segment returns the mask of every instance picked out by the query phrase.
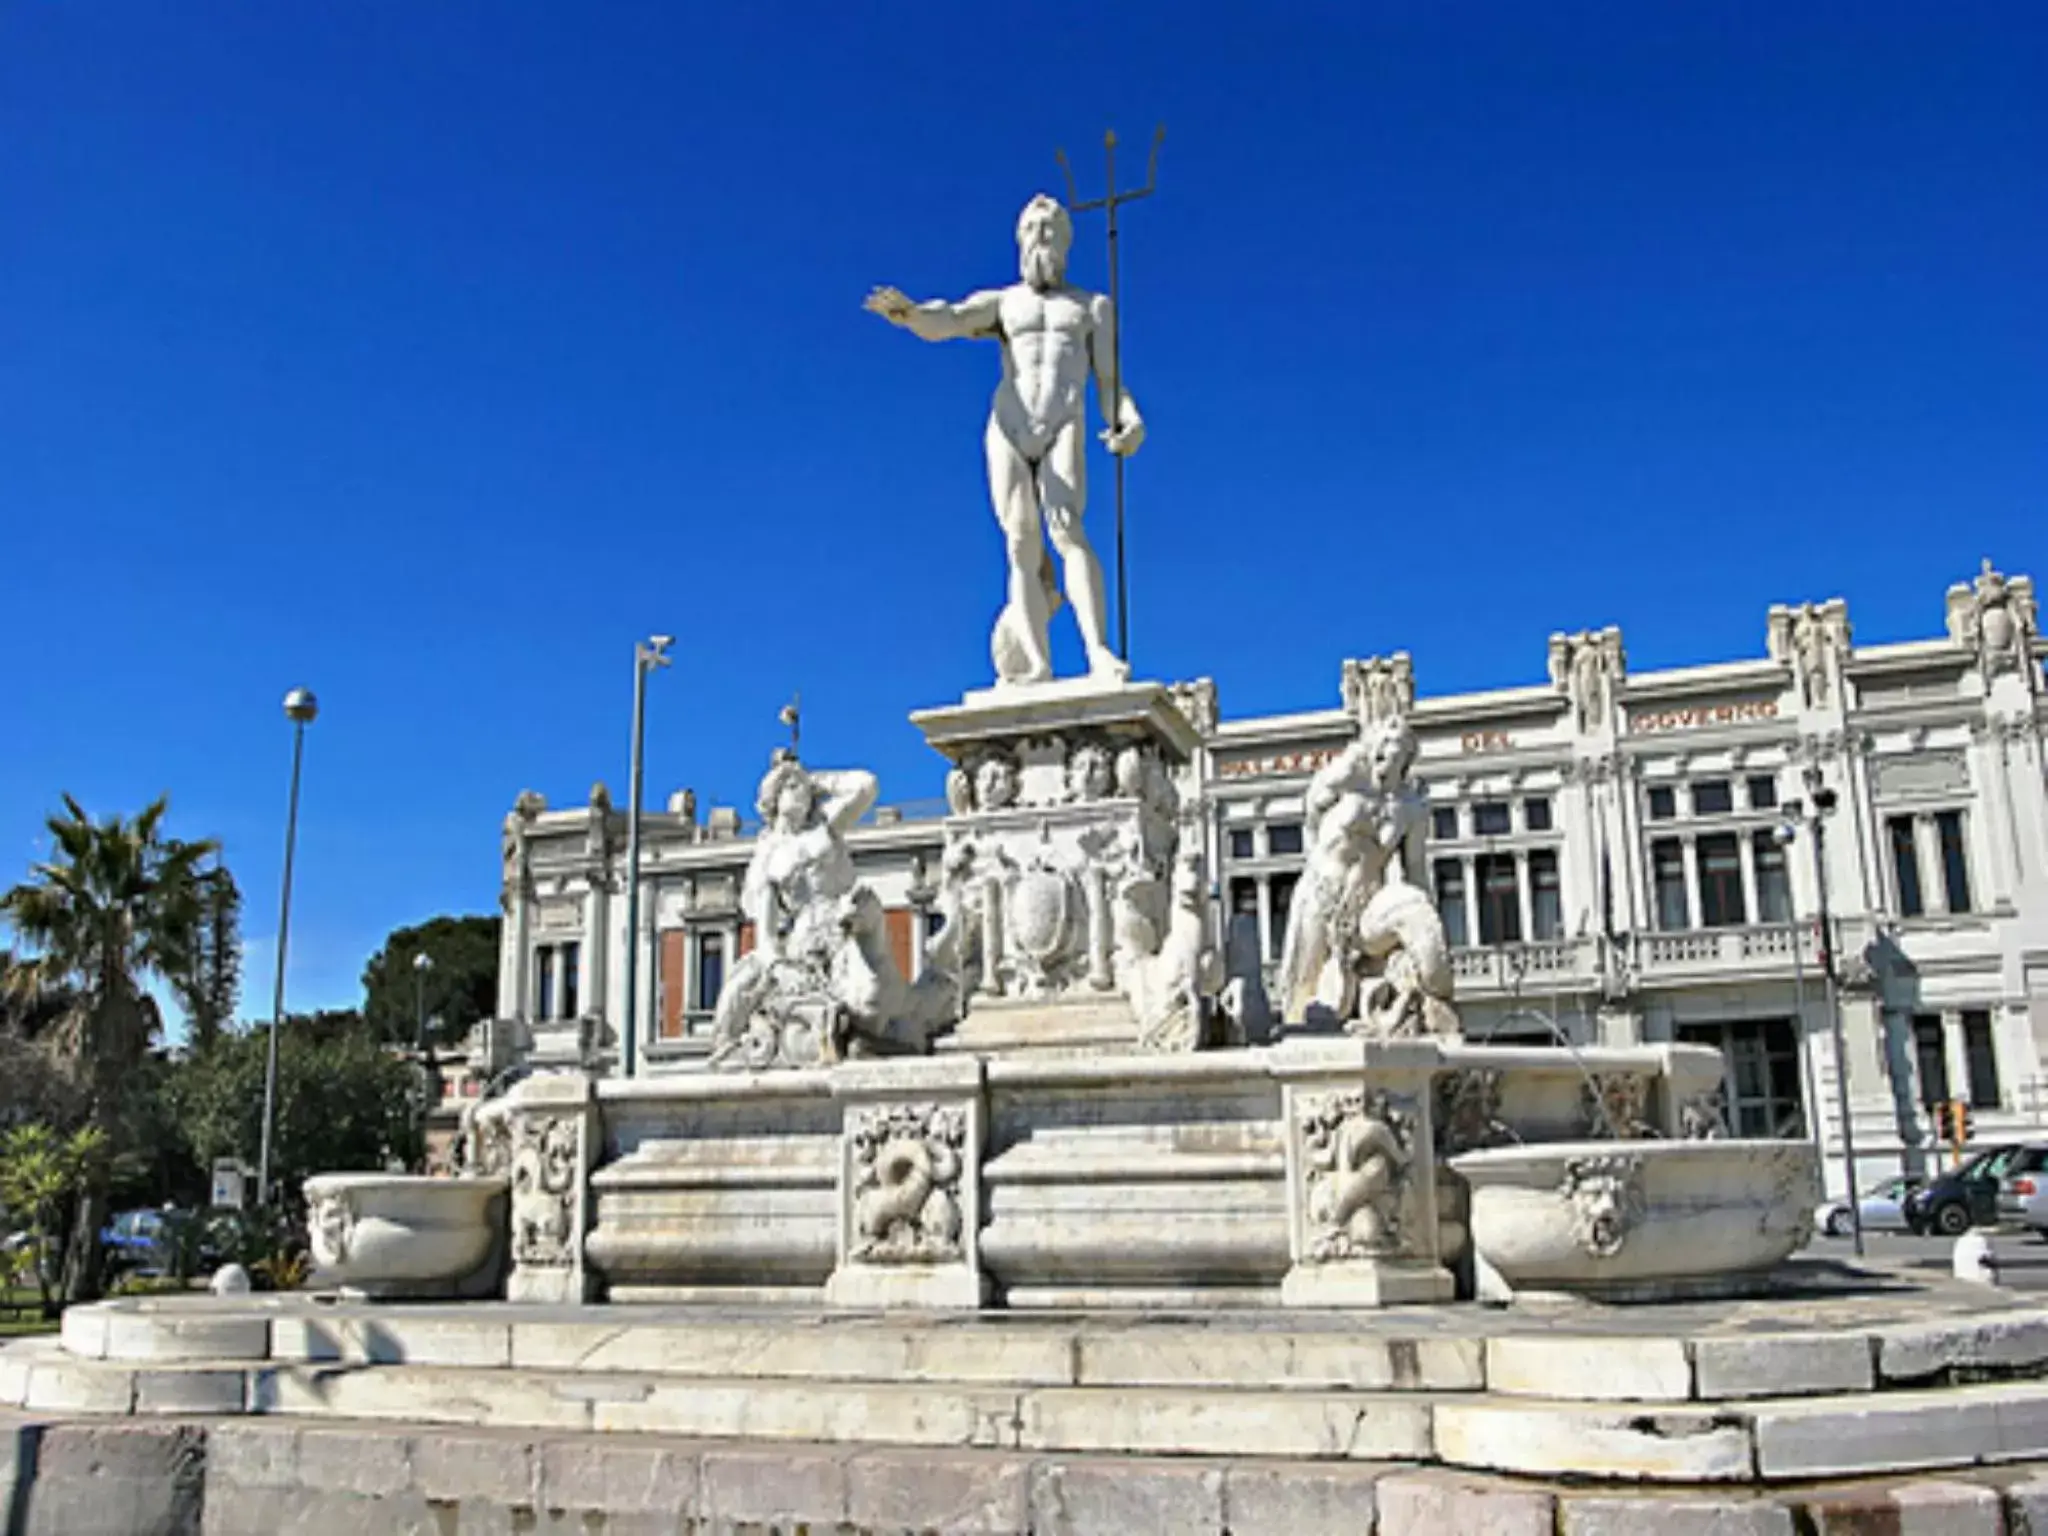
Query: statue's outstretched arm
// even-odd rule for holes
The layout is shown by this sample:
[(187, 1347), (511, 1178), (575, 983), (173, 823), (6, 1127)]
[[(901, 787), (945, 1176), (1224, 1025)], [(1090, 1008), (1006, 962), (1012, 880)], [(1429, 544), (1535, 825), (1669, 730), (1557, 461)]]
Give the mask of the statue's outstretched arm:
[(824, 798), (823, 815), (826, 824), (839, 836), (852, 829), (862, 815), (875, 804), (879, 794), (879, 784), (875, 775), (865, 770), (854, 769), (812, 773), (812, 778)]
[(938, 299), (918, 304), (893, 287), (884, 286), (873, 289), (863, 304), (866, 309), (928, 341), (990, 337), (998, 334), (1000, 290), (979, 291), (956, 304)]

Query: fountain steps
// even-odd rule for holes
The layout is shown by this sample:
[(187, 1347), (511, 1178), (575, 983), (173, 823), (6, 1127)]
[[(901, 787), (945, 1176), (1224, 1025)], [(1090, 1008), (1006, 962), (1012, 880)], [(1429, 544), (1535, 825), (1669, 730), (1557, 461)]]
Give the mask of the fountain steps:
[(45, 1413), (260, 1416), (574, 1432), (595, 1430), (790, 1444), (1433, 1464), (1465, 1470), (1682, 1484), (1774, 1482), (2048, 1457), (2048, 1310), (1979, 1288), (1918, 1286), (1912, 1297), (1622, 1310), (1379, 1312), (1346, 1317), (1243, 1313), (1196, 1318), (839, 1315), (716, 1317), (477, 1304), (454, 1308), (319, 1304), (306, 1297), (104, 1305), (70, 1312), (63, 1338), (0, 1351), (0, 1403)]

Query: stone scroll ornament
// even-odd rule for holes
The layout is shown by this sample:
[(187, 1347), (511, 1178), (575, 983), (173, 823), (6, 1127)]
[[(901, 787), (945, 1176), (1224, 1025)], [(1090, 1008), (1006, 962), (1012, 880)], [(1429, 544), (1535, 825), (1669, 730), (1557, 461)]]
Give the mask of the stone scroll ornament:
[(1631, 1231), (1640, 1222), (1645, 1210), (1642, 1157), (1630, 1154), (1606, 1154), (1567, 1160), (1560, 1192), (1569, 1208), (1571, 1238), (1582, 1251), (1595, 1259), (1611, 1259), (1621, 1252)]
[(514, 1122), (512, 1137), (512, 1219), (515, 1261), (521, 1265), (551, 1267), (573, 1263), (574, 1202), (577, 1192), (579, 1126), (568, 1117), (520, 1116)]
[(963, 1257), (961, 1184), (967, 1147), (967, 1114), (965, 1106), (927, 1103), (860, 1108), (850, 1114), (851, 1198), (850, 1258), (867, 1263), (940, 1263)]
[(1305, 1101), (1298, 1118), (1305, 1165), (1306, 1259), (1317, 1264), (1397, 1253), (1402, 1245), (1403, 1210), (1413, 1152), (1414, 1113), (1384, 1093), (1357, 1090), (1316, 1095)]

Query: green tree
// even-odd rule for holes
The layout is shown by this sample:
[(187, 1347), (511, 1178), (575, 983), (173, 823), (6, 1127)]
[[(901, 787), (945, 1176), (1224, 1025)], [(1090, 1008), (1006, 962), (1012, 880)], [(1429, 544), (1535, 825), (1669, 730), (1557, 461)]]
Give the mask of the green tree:
[(216, 859), (211, 867), (198, 874), (200, 920), (187, 970), (171, 978), (173, 988), (188, 1021), (190, 1047), (204, 1052), (235, 1018), (242, 976), (241, 927), (242, 896), (230, 871)]
[[(421, 1156), (422, 1083), (417, 1069), (387, 1048), (358, 1016), (326, 1012), (313, 1018), (287, 1017), (280, 1041), (277, 1112), (271, 1162), (276, 1188), (294, 1202), (304, 1178), (320, 1171), (380, 1170), (395, 1162), (413, 1167)], [(169, 1117), (200, 1168), (226, 1156), (253, 1161), (259, 1142), (268, 1031), (262, 1027), (223, 1034), (210, 1051), (193, 1053), (172, 1068), (165, 1089)]]
[(33, 1276), (45, 1317), (55, 1317), (61, 1280), (59, 1256), (69, 1250), (67, 1229), (84, 1191), (105, 1178), (108, 1161), (108, 1139), (98, 1127), (84, 1127), (64, 1137), (40, 1121), (15, 1125), (0, 1136), (0, 1207), (31, 1234), (29, 1271)]
[[(215, 851), (213, 844), (169, 839), (161, 830), (168, 802), (160, 797), (131, 821), (115, 815), (95, 823), (72, 796), (65, 795), (65, 813), (48, 819), (53, 857), (33, 867), (30, 879), (0, 895), (0, 910), (31, 954), (10, 972), (10, 985), (23, 996), (68, 987), (69, 1002), (48, 1030), (49, 1043), (80, 1092), (86, 1120), (118, 1148), (127, 1080), (136, 1073), (161, 1025), (159, 1010), (142, 986), (150, 977), (166, 981), (189, 972), (201, 924), (200, 862)], [(105, 1216), (109, 1169), (104, 1164), (89, 1171), (65, 1254), (63, 1289), (66, 1300), (86, 1299), (97, 1291), (100, 1267), (99, 1232)]]
[[(410, 1044), (415, 1040), (420, 999), (428, 1019), (441, 1021), (432, 1035), (437, 1046), (458, 1043), (472, 1026), (496, 1015), (501, 918), (480, 916), (440, 916), (421, 925), (394, 929), (363, 972), (364, 1015), (386, 1040)], [(416, 971), (415, 957), (424, 953), (431, 963), (423, 975)]]

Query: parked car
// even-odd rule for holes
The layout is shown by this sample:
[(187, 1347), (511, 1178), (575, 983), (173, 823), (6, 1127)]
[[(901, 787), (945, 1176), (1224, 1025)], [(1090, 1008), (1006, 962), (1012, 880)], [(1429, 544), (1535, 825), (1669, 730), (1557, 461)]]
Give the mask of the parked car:
[(165, 1212), (154, 1208), (143, 1208), (116, 1213), (101, 1231), (101, 1243), (109, 1269), (113, 1271), (134, 1271), (146, 1274), (160, 1273), (169, 1267), (172, 1252), (170, 1223)]
[[(1859, 1202), (1862, 1227), (1866, 1230), (1907, 1230), (1907, 1223), (1903, 1207), (1906, 1197), (1925, 1183), (1924, 1177), (1916, 1174), (1891, 1176), (1866, 1189)], [(1823, 1202), (1815, 1211), (1817, 1229), (1831, 1237), (1848, 1236), (1852, 1229), (1851, 1212), (1847, 1199)]]
[(1997, 1203), (1998, 1218), (2002, 1224), (2024, 1226), (2048, 1236), (2048, 1145), (2034, 1144), (2022, 1148), (2009, 1165), (2001, 1182)]
[(2006, 1169), (2023, 1149), (2021, 1144), (2003, 1144), (1982, 1148), (1957, 1168), (1932, 1178), (1926, 1185), (1908, 1195), (1903, 1207), (1908, 1229), (1917, 1234), (1934, 1233), (1952, 1238), (1978, 1225), (1994, 1225), (1998, 1219), (1998, 1187)]

